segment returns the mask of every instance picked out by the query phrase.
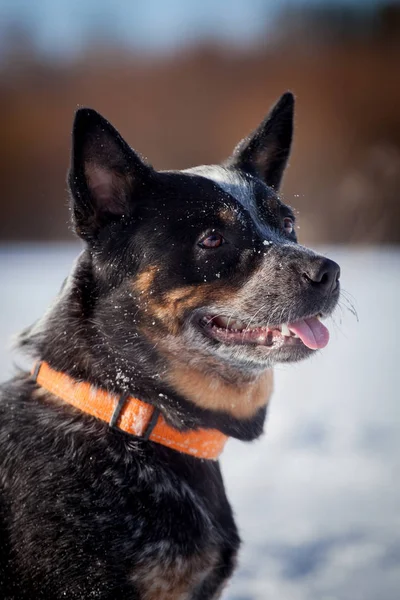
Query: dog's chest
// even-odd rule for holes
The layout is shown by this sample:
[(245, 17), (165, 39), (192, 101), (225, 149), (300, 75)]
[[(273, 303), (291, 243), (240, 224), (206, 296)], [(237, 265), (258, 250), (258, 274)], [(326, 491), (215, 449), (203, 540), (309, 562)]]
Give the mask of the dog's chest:
[[(3, 470), (8, 502), (18, 516), (7, 522), (13, 556), (19, 565), (31, 597), (61, 597), (65, 594), (72, 599), (93, 596), (115, 600), (132, 598), (142, 600), (216, 600), (235, 566), (235, 557), (239, 542), (231, 511), (225, 495), (218, 465), (210, 461), (199, 461), (158, 447), (152, 447), (102, 428), (101, 424), (70, 416), (47, 404), (30, 400), (18, 413), (24, 420), (24, 435), (16, 438), (15, 420), (9, 412), (1, 412), (4, 430), (14, 434), (3, 436), (0, 455), (0, 477)], [(19, 590), (20, 576), (11, 574), (9, 584)], [(40, 562), (37, 553), (39, 543), (42, 548)], [(43, 427), (44, 420), (52, 425)]]
[[(139, 593), (141, 600), (190, 600), (198, 597), (197, 594), (203, 585), (207, 585), (207, 580), (213, 576), (213, 572), (219, 564), (220, 554), (215, 548), (210, 547), (195, 555), (189, 556), (179, 556), (171, 557), (171, 549), (166, 542), (164, 552), (160, 551), (156, 559), (144, 559), (137, 564), (131, 574), (130, 579)], [(217, 598), (218, 594), (211, 597)]]

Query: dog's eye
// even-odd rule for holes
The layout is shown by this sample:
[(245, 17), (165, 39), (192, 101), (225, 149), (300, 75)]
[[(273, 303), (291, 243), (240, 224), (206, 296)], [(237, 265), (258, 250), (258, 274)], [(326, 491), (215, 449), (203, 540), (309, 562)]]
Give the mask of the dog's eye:
[(199, 242), (199, 246), (203, 248), (217, 248), (221, 246), (225, 241), (222, 235), (218, 233), (214, 233), (204, 238)]
[(294, 229), (294, 223), (293, 219), (289, 217), (285, 217), (283, 221), (283, 225), (285, 232), (285, 233), (289, 235), (293, 233)]

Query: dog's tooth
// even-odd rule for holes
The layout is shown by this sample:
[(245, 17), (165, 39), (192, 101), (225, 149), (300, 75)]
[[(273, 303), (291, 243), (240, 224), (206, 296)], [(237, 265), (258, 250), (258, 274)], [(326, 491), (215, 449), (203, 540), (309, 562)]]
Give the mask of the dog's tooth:
[(226, 328), (228, 324), (228, 319), (226, 317), (220, 316), (218, 318), (219, 323), (224, 327)]
[(291, 336), (291, 334), (287, 324), (282, 324), (281, 327), (281, 331), (284, 336), (289, 337)]
[(244, 325), (242, 321), (238, 320), (234, 320), (230, 322), (231, 327), (232, 327), (236, 330), (240, 330), (242, 329)]

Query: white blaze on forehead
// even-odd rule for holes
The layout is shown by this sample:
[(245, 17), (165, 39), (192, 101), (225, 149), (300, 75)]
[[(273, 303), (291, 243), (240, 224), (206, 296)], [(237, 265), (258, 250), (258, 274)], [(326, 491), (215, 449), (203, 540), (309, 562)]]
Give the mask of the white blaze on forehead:
[[(262, 186), (262, 182), (251, 176), (244, 177), (239, 171), (228, 169), (224, 167), (216, 165), (204, 165), (184, 170), (184, 172), (204, 177), (212, 181), (219, 186), (222, 190), (230, 195), (238, 201), (248, 212), (260, 236), (264, 237), (269, 246), (273, 243), (274, 234), (262, 221), (259, 216), (254, 192), (256, 180)], [(238, 216), (240, 219), (240, 211)]]
[(214, 182), (224, 191), (236, 199), (245, 207), (249, 209), (253, 203), (254, 199), (253, 183), (244, 178), (239, 172), (230, 170), (219, 166), (200, 166), (185, 170), (185, 172), (196, 174), (204, 177)]

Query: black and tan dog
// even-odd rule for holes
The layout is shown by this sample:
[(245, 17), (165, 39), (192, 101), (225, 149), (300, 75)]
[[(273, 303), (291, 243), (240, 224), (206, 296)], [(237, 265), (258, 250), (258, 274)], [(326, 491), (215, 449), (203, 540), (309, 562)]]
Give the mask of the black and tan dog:
[(78, 110), (74, 124), (72, 163), (69, 178), (75, 229), (86, 245), (53, 305), (43, 318), (21, 336), (20, 345), (38, 361), (32, 374), (22, 374), (2, 386), (0, 409), (0, 593), (1, 599), (204, 600), (219, 598), (234, 568), (239, 539), (216, 460), (227, 436), (252, 441), (262, 433), (275, 363), (301, 360), (328, 343), (328, 332), (318, 317), (330, 315), (339, 297), (339, 266), (296, 243), (293, 212), (279, 199), (278, 190), (290, 150), (293, 124), (293, 95), (285, 94), (257, 130), (238, 145), (231, 158), (221, 166), (203, 166), (181, 171), (158, 172), (143, 162), (107, 121), (91, 109)]

